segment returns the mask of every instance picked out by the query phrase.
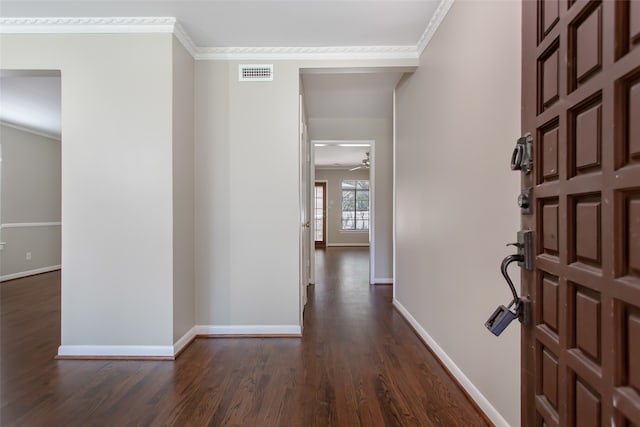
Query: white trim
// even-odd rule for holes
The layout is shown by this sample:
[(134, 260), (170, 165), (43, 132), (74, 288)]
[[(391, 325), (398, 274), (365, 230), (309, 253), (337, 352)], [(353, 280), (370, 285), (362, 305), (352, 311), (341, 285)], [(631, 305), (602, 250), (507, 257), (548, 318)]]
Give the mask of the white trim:
[(333, 145), (355, 145), (363, 147), (373, 145), (375, 142), (375, 140), (369, 139), (365, 140), (355, 139), (331, 140), (324, 140), (314, 139), (310, 142), (315, 146), (316, 144)]
[(443, 21), (454, 2), (454, 0), (441, 0), (436, 10), (430, 20), (424, 32), (416, 44), (416, 48), (419, 58)]
[(376, 184), (375, 173), (376, 169), (375, 140), (372, 140), (369, 149), (370, 154), (369, 185), (369, 222), (368, 226), (369, 238), (369, 282), (370, 284), (375, 282), (375, 272), (376, 264), (375, 260), (376, 256), (376, 244), (377, 240), (375, 236), (376, 224)]
[(374, 278), (373, 284), (386, 284), (393, 283), (393, 278)]
[(59, 270), (61, 269), (61, 265), (54, 265), (26, 271), (15, 273), (0, 276), (0, 282), (16, 279), (49, 272)]
[(173, 356), (177, 355), (181, 351), (197, 336), (196, 331), (196, 326), (193, 326), (190, 330), (186, 332), (183, 336), (174, 343), (173, 348)]
[[(397, 168), (396, 159), (396, 88), (394, 88), (392, 102), (392, 269), (393, 279), (397, 278), (396, 261), (396, 172)], [(392, 293), (393, 291), (392, 298), (394, 301), (396, 297), (396, 286), (393, 285)], [(395, 284), (395, 280), (392, 282)]]
[(394, 297), (393, 304), (404, 318), (408, 321), (418, 334), (457, 380), (480, 408), (497, 427), (510, 427), (507, 422), (498, 411), (480, 391), (475, 386), (472, 382), (455, 363), (448, 355), (426, 331), (402, 304)]
[(179, 22), (175, 22), (173, 32), (174, 36), (180, 41), (184, 48), (188, 51), (190, 55), (194, 58), (196, 57), (198, 48), (197, 47), (187, 32), (182, 27)]
[(401, 59), (417, 60), (419, 56), (416, 46), (329, 46), (325, 47), (198, 47), (194, 59), (199, 60), (328, 60), (351, 59)]
[(264, 335), (301, 336), (302, 332), (300, 325), (196, 325), (195, 330), (197, 335)]
[(327, 243), (326, 246), (329, 247), (370, 247), (369, 243)]
[(63, 224), (60, 222), (33, 222), (31, 223), (10, 223), (0, 224), (0, 228), (2, 229), (19, 228), (42, 227), (56, 226), (60, 226)]
[(29, 133), (59, 142), (61, 141), (61, 135), (51, 134), (31, 128), (11, 123), (4, 120), (0, 120), (0, 125), (15, 129), (20, 131)]
[(0, 33), (9, 34), (74, 34), (78, 33), (91, 34), (138, 33), (173, 33), (194, 59), (197, 55), (198, 49), (188, 34), (174, 17), (44, 17), (40, 18), (18, 17), (16, 18), (0, 18)]
[(58, 356), (67, 357), (163, 357), (174, 358), (174, 346), (169, 345), (165, 346), (152, 346), (116, 345), (60, 345), (58, 349)]
[(195, 338), (200, 335), (262, 335), (301, 336), (301, 327), (296, 325), (245, 325), (231, 326), (195, 325), (172, 346), (148, 346), (90, 345), (61, 345), (58, 349), (58, 356), (69, 357), (174, 357), (181, 351)]
[(445, 17), (454, 0), (441, 0), (435, 12), (422, 35), (415, 45), (361, 46), (331, 46), (317, 47), (299, 46), (277, 47), (198, 47), (180, 24), (175, 17), (28, 17), (0, 18), (0, 33), (9, 34), (72, 34), (155, 33), (173, 33), (195, 60), (351, 60), (355, 59), (372, 60), (388, 59), (393, 60), (414, 60), (417, 64), (420, 56)]
[(14, 18), (0, 18), (0, 33), (9, 34), (47, 34), (56, 33), (60, 34), (79, 33), (174, 33), (176, 17), (37, 17), (16, 17)]

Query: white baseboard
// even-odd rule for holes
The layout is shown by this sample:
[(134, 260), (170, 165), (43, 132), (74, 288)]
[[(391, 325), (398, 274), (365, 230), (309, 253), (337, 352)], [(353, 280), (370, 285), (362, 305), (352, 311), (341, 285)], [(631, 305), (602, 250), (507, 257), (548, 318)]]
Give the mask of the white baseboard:
[(43, 222), (21, 223), (6, 223), (0, 224), (0, 229), (18, 228), (22, 228), (43, 227), (60, 226), (63, 224), (59, 221), (55, 222)]
[(394, 298), (392, 302), (401, 314), (412, 326), (435, 354), (462, 386), (470, 396), (493, 423), (498, 427), (509, 427), (509, 424), (489, 401), (475, 386), (456, 364), (428, 333), (424, 329), (402, 304), (398, 300)]
[(196, 335), (248, 335), (253, 336), (260, 335), (271, 336), (275, 335), (280, 336), (301, 336), (302, 332), (300, 325), (196, 325), (195, 327)]
[(109, 358), (145, 357), (154, 358), (156, 357), (169, 358), (174, 358), (174, 346), (135, 346), (109, 345), (105, 346), (97, 345), (61, 345), (58, 349), (58, 356), (62, 357), (79, 358), (98, 358), (102, 357)]
[(173, 348), (173, 354), (174, 356), (181, 352), (197, 335), (196, 332), (196, 326), (193, 326), (190, 330), (186, 332), (183, 336), (174, 343)]
[(369, 247), (369, 243), (327, 243), (326, 247)]
[(61, 265), (57, 265), (53, 266), (49, 266), (27, 271), (9, 274), (0, 276), (0, 282), (21, 278), (26, 277), (33, 275), (45, 273), (61, 269)]
[(393, 284), (393, 278), (374, 278), (374, 284)]
[(247, 325), (227, 326), (205, 325), (195, 325), (171, 346), (128, 346), (112, 345), (61, 345), (58, 349), (58, 356), (62, 358), (161, 358), (173, 359), (181, 351), (198, 335), (212, 335), (283, 336), (299, 337), (302, 333), (301, 327), (297, 325)]

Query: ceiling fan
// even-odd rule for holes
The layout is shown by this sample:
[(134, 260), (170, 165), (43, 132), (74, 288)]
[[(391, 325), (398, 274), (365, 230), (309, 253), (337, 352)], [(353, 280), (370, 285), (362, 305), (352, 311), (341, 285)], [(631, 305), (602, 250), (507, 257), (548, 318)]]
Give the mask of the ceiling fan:
[(369, 169), (370, 167), (370, 153), (368, 152), (366, 152), (366, 158), (361, 161), (361, 164), (351, 169), (348, 170), (350, 171), (354, 171), (360, 169)]

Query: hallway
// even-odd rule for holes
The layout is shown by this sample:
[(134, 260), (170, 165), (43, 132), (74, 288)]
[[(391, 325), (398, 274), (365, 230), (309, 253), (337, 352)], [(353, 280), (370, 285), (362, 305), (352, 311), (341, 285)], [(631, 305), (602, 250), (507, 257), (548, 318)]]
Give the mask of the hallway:
[(205, 338), (195, 340), (175, 362), (157, 361), (53, 360), (59, 341), (60, 280), (58, 271), (1, 284), (2, 323), (1, 426), (165, 425), (188, 426), (348, 426), (478, 426), (487, 424), (462, 392), (458, 389), (391, 304), (392, 286), (368, 286), (368, 250), (363, 248), (329, 248), (316, 253), (317, 268), (316, 285), (309, 286), (309, 301), (305, 313), (304, 338)]

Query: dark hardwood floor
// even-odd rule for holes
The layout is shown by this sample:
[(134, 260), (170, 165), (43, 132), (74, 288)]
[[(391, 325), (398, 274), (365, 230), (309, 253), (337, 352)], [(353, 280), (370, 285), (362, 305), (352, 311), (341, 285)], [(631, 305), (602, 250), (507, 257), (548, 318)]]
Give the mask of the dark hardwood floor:
[(1, 284), (1, 426), (10, 426), (300, 426), (481, 426), (486, 422), (391, 305), (392, 286), (368, 286), (368, 253), (366, 249), (329, 248), (317, 251), (317, 284), (310, 287), (303, 338), (204, 338), (195, 340), (176, 361), (78, 361), (54, 359), (60, 340), (60, 274), (54, 272)]

